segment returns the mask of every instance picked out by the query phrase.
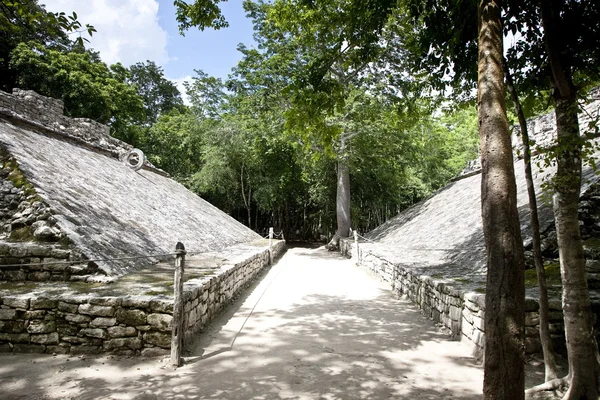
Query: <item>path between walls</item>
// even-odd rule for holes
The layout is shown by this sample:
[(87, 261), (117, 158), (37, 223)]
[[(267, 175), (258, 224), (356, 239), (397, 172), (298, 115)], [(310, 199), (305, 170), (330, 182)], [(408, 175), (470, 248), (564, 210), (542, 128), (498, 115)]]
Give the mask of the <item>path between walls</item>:
[(355, 267), (352, 261), (321, 249), (294, 248), (290, 250), (241, 298), (203, 332), (185, 359), (185, 365), (173, 371), (164, 360), (105, 356), (0, 355), (0, 398), (5, 399), (245, 399), (480, 399), (484, 371), (475, 363), (462, 343), (452, 341), (407, 301), (393, 298), (390, 292), (365, 270)]

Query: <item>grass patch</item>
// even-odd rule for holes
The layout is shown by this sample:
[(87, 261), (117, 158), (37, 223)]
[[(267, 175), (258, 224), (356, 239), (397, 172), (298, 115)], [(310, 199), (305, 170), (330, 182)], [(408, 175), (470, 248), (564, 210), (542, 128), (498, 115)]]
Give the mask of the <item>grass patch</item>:
[[(561, 284), (561, 280), (560, 267), (559, 263), (551, 263), (544, 266), (545, 273), (547, 285), (552, 285)], [(525, 270), (525, 287), (537, 287), (538, 283), (536, 270), (536, 268)]]
[(465, 278), (451, 278), (455, 281), (459, 283), (466, 284), (472, 283), (472, 280)]

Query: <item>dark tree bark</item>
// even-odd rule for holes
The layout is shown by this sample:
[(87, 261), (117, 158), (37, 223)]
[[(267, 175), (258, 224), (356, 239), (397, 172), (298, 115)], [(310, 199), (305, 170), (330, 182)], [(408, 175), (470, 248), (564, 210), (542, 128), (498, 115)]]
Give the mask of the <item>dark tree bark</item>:
[(504, 66), (507, 88), (510, 94), (518, 118), (521, 134), (523, 146), (523, 155), (525, 174), (528, 193), (530, 216), (530, 221), (532, 233), (532, 242), (534, 263), (537, 275), (539, 294), (539, 324), (540, 338), (545, 366), (545, 382), (558, 378), (555, 356), (549, 328), (549, 315), (548, 294), (547, 285), (541, 249), (540, 230), (536, 194), (532, 176), (531, 157), (531, 150), (529, 144), (528, 130), (525, 116), (508, 66), (504, 59)]
[(502, 62), (503, 52), (501, 13), (501, 2), (497, 0), (480, 0), (478, 10), (479, 23), (478, 46), (478, 103), (480, 146), (482, 166), (482, 216), (487, 255), (487, 275), (485, 313), (485, 326), (486, 340), (484, 364), (484, 399), (507, 399), (516, 400), (524, 398), (524, 343), (523, 336), (524, 314), (524, 255), (516, 202), (516, 187), (512, 151), (504, 98), (505, 92)]
[(553, 93), (557, 130), (557, 169), (554, 185), (553, 206), (557, 233), (563, 290), (562, 295), (563, 309), (568, 356), (570, 385), (564, 399), (598, 399), (598, 348), (594, 337), (592, 313), (586, 276), (584, 255), (579, 225), (578, 210), (581, 180), (581, 148), (577, 113), (576, 90), (573, 84), (570, 66), (561, 57), (560, 18), (556, 1), (548, 0), (540, 0), (545, 42), (552, 74)]

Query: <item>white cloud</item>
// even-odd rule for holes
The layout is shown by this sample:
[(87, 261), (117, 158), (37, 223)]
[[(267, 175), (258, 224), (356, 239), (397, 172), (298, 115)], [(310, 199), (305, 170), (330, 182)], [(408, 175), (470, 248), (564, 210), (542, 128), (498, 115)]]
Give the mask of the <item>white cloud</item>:
[(183, 102), (190, 107), (191, 103), (189, 97), (186, 92), (184, 85), (184, 82), (192, 80), (192, 76), (188, 75), (181, 78), (175, 79), (170, 79), (177, 87), (181, 94)]
[(162, 65), (169, 60), (166, 48), (167, 44), (167, 32), (161, 28), (158, 22), (158, 2), (154, 0), (54, 0), (41, 0), (40, 3), (45, 3), (47, 11), (58, 12), (63, 11), (68, 15), (75, 11), (81, 23), (93, 25), (97, 31), (90, 39), (85, 33), (81, 33), (91, 41), (86, 45), (100, 52), (102, 60), (109, 64), (120, 62), (127, 66), (139, 62), (150, 60)]

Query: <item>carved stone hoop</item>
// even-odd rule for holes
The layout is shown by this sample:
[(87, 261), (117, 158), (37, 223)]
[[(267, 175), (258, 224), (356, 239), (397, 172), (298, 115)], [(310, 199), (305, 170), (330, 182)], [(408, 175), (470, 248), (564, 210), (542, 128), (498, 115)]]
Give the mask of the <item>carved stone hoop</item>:
[(145, 157), (143, 152), (137, 148), (133, 148), (125, 157), (125, 161), (126, 165), (135, 171), (140, 170), (143, 166), (145, 161)]

